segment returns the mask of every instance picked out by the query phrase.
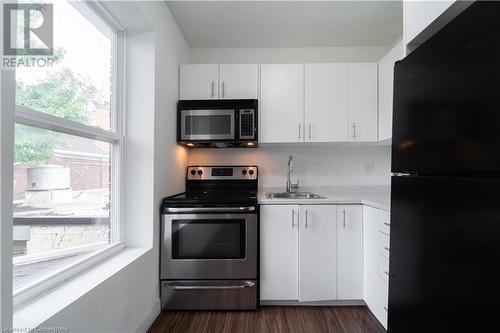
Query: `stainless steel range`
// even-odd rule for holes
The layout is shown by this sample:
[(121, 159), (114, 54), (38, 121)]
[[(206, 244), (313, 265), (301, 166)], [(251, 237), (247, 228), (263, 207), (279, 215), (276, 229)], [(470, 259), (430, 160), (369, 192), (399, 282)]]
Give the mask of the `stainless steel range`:
[(162, 310), (256, 309), (257, 303), (258, 223), (257, 187), (258, 170), (257, 166), (191, 166), (187, 168), (186, 183), (186, 192), (163, 199), (161, 210), (161, 288)]

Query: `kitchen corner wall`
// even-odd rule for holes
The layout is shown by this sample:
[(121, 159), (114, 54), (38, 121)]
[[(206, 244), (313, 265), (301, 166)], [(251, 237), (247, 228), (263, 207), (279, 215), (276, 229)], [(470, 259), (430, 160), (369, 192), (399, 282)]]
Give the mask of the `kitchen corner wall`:
[(349, 144), (322, 144), (324, 145), (282, 146), (267, 146), (254, 149), (225, 149), (191, 150), (189, 154), (189, 165), (221, 165), (254, 164), (259, 166), (260, 187), (284, 187), (286, 181), (287, 163), (289, 155), (293, 155), (295, 170), (293, 177), (294, 182), (298, 176), (301, 186), (348, 185), (390, 185), (390, 158), (391, 150), (390, 146)]

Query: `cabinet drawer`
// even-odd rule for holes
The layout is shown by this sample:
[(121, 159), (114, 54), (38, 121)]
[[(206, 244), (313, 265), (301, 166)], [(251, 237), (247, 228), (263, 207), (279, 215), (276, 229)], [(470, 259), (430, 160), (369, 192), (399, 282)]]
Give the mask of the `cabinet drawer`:
[(379, 254), (387, 258), (389, 258), (390, 246), (390, 237), (384, 233), (380, 232), (378, 232), (378, 250)]
[(387, 282), (389, 281), (389, 261), (385, 256), (379, 255), (378, 258), (378, 274), (380, 278)]
[(387, 234), (385, 235), (390, 235), (390, 214), (389, 212), (381, 211), (380, 213), (379, 226), (378, 230), (381, 232)]

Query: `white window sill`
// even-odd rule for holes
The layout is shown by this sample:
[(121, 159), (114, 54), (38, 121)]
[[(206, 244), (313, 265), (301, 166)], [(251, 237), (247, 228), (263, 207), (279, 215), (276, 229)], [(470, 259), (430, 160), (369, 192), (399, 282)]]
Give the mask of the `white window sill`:
[(14, 310), (13, 323), (14, 328), (21, 328), (28, 327), (33, 328), (38, 326), (70, 304), (74, 302), (91, 290), (105, 281), (139, 258), (147, 253), (152, 248), (125, 248), (113, 256), (90, 269), (77, 275), (67, 282), (58, 286), (28, 303), (21, 305)]

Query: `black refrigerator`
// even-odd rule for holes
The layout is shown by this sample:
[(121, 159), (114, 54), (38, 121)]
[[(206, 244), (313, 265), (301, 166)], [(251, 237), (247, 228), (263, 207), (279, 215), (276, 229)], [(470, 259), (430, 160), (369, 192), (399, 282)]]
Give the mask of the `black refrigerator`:
[(500, 332), (500, 6), (500, 2), (476, 2), (469, 7), (395, 66), (392, 154), (390, 266), (388, 320), (388, 333)]

